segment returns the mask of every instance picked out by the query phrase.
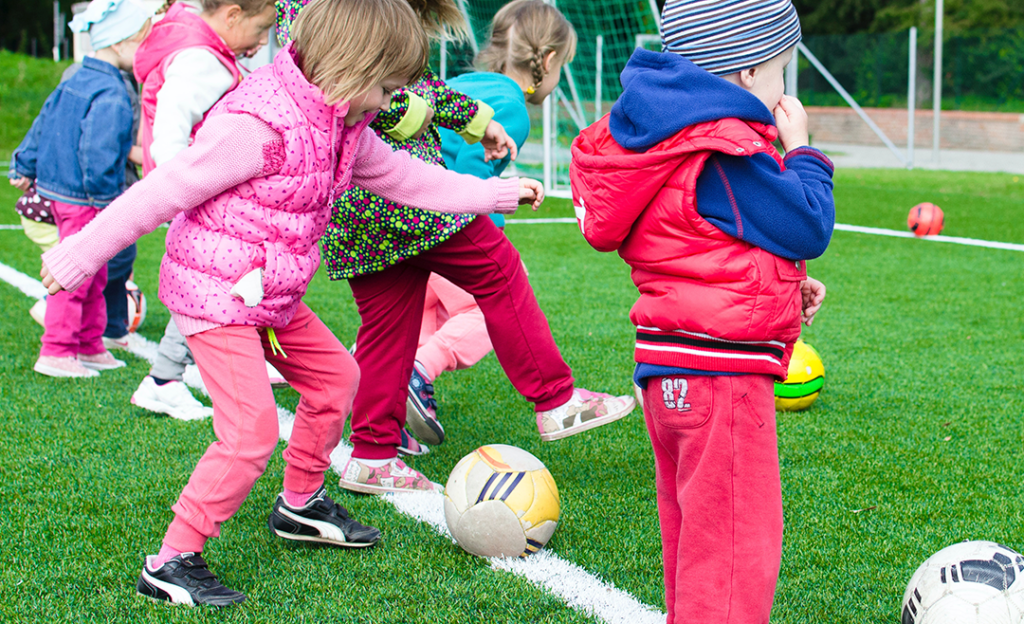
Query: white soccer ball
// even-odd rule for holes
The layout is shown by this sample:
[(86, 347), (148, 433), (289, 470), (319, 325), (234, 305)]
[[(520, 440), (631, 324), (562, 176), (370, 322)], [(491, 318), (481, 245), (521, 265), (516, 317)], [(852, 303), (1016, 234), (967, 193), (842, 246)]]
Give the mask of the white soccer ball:
[(901, 624), (1020, 624), (1024, 619), (1024, 556), (1005, 546), (990, 541), (966, 541), (944, 548), (927, 559), (912, 576), (903, 598)]
[(481, 447), (466, 456), (456, 465), (447, 481), (444, 508), (447, 525), (456, 542), (469, 553), (484, 557), (520, 557), (539, 551), (548, 541), (557, 527), (560, 511), (559, 493), (553, 478), (542, 462), (530, 453), (513, 446), (496, 444)]

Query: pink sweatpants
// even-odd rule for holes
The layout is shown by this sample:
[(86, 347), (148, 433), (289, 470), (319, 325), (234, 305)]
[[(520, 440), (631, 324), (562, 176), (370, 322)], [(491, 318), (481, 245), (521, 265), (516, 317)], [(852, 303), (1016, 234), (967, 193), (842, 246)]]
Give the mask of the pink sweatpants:
[(471, 295), (437, 274), (431, 274), (427, 284), (423, 318), (416, 355), (416, 360), (422, 364), (431, 381), (443, 372), (472, 367), (491, 351), (492, 347), (483, 313)]
[(781, 561), (783, 520), (772, 378), (764, 375), (736, 376), (678, 376), (649, 378), (644, 395), (644, 414), (655, 454), (659, 519), (661, 527), (668, 624), (711, 622), (718, 624), (768, 624)]
[(183, 552), (200, 552), (208, 537), (217, 537), (220, 525), (238, 510), (258, 478), (262, 475), (279, 439), (278, 412), (263, 359), (274, 365), (301, 396), (296, 412), (293, 429), (283, 457), (286, 462), (283, 488), (298, 492), (311, 492), (324, 483), (324, 473), (330, 465), (330, 454), (340, 442), (345, 418), (350, 411), (360, 375), (354, 360), (333, 334), (307, 306), (302, 303), (288, 326), (275, 332), (286, 357), (272, 353), (267, 331), (247, 326), (225, 326), (186, 337), (214, 406), (213, 424), (217, 439), (203, 454), (173, 509), (175, 515), (163, 543)]
[[(107, 282), (107, 269), (105, 264), (94, 276), (85, 280), (80, 287), (73, 292), (64, 291), (47, 297), (41, 355), (57, 357), (74, 357), (79, 354), (88, 355), (103, 353), (106, 349), (102, 341), (102, 335), (107, 323), (106, 305), (103, 290)], [(88, 206), (81, 206), (53, 201), (52, 208), (61, 241), (82, 229), (98, 214), (99, 209)]]

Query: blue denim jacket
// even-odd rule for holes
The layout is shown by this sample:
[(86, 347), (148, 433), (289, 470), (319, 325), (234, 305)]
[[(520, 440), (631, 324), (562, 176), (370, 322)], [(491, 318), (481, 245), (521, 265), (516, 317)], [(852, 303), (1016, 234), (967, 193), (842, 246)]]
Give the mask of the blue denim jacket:
[(131, 102), (119, 69), (108, 63), (86, 56), (80, 70), (59, 85), (47, 99), (28, 133), (12, 156), (10, 174), (35, 179), (38, 194), (49, 199), (76, 205), (106, 206), (126, 189), (125, 172), (128, 154), (133, 144), (132, 126), (133, 118)]

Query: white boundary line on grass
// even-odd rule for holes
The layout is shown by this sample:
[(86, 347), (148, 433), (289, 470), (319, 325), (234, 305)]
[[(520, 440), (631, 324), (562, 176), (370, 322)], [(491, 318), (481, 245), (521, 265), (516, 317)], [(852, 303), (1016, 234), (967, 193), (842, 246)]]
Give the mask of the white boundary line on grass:
[[(662, 624), (666, 614), (640, 602), (631, 595), (599, 579), (580, 567), (564, 560), (551, 551), (545, 549), (524, 559), (489, 559), (491, 568), (524, 577), (533, 584), (561, 598), (569, 607), (583, 611), (610, 624)], [(443, 493), (424, 492), (413, 494), (388, 494), (382, 497), (393, 504), (399, 512), (428, 524), (443, 536), (452, 539), (443, 514)], [(40, 299), (47, 293), (40, 282), (0, 262), (0, 279), (33, 298)], [(352, 447), (342, 441), (331, 455), (331, 466), (337, 473), (341, 473), (351, 454)], [(288, 410), (278, 405), (279, 433), (281, 439), (286, 440), (290, 437), (295, 416)], [(157, 344), (137, 335), (142, 346), (131, 351), (152, 363), (156, 358)], [(186, 367), (184, 382), (208, 395), (196, 366)]]
[[(936, 242), (956, 244), (962, 245), (1024, 252), (1024, 244), (1018, 244), (959, 237), (937, 235), (918, 237), (911, 232), (844, 224), (836, 223), (834, 230), (894, 237), (917, 239), (930, 242)], [(505, 224), (577, 224), (577, 218), (546, 218), (530, 219), (506, 219)]]

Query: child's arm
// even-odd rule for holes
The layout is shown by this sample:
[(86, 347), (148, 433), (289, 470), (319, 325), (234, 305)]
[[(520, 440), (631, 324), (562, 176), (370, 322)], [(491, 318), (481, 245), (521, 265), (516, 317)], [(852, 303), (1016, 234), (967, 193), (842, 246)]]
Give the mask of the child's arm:
[(389, 200), (403, 205), (440, 212), (480, 214), (494, 212), (512, 213), (519, 203), (532, 203), (535, 210), (543, 199), (543, 187), (538, 182), (524, 178), (482, 180), (448, 171), (441, 167), (427, 164), (403, 151), (394, 151), (369, 128), (362, 133), (353, 168), (351, 183)]
[(450, 87), (432, 72), (426, 71), (420, 83), (433, 90), (433, 106), (411, 89), (402, 89), (395, 93), (388, 110), (378, 114), (374, 124), (397, 141), (403, 142), (422, 133), (431, 122), (460, 134), (469, 143), (479, 142), (494, 115), (493, 109), (485, 103), (474, 100)]
[[(449, 169), (481, 178), (489, 178), (494, 176), (507, 165), (509, 159), (515, 158), (514, 151), (510, 156), (493, 159), (488, 159), (485, 144), (459, 144), (457, 140), (453, 143), (457, 146), (457, 152), (449, 147), (454, 144), (444, 139), (445, 147), (445, 160)], [(520, 103), (509, 102), (505, 105), (499, 101), (495, 101), (496, 115), (494, 120), (507, 132), (510, 142), (516, 145), (522, 145), (528, 137), (530, 128), (529, 117)]]
[(152, 142), (149, 148), (150, 155), (157, 166), (162, 165), (188, 146), (193, 127), (202, 120), (207, 111), (233, 86), (234, 77), (212, 53), (199, 47), (181, 50), (172, 60), (165, 71), (165, 81), (156, 96), (157, 102), (152, 131)]
[(83, 189), (89, 197), (108, 193), (112, 189), (123, 190), (125, 185), (125, 170), (128, 153), (123, 147), (132, 143), (132, 133), (133, 113), (129, 102), (123, 91), (117, 95), (103, 93), (94, 99), (81, 122), (81, 134), (76, 152), (78, 163), (83, 175)]
[(36, 177), (36, 165), (41, 128), (44, 116), (51, 107), (53, 99), (53, 93), (47, 99), (40, 112), (34, 120), (30, 129), (12, 155), (8, 175), (11, 180), (11, 184), (16, 186), (24, 192)]
[(259, 119), (248, 115), (223, 114), (212, 117), (197, 134), (194, 144), (134, 185), (106, 208), (80, 232), (68, 238), (43, 255), (44, 275), (51, 275), (54, 283), (48, 286), (52, 295), (62, 289), (73, 290), (121, 250), (181, 212), (199, 205), (226, 190), (256, 177), (266, 176), (279, 170), (284, 160), (284, 150), (280, 135)]

